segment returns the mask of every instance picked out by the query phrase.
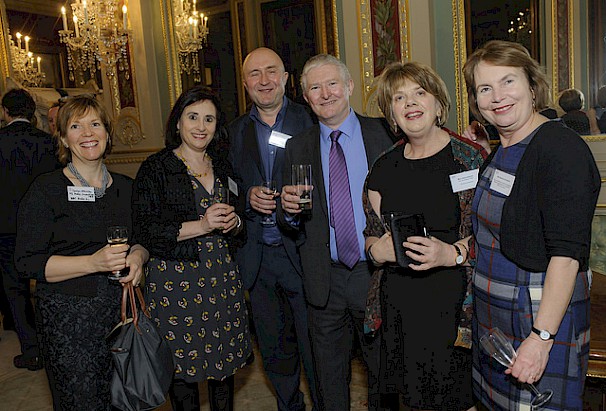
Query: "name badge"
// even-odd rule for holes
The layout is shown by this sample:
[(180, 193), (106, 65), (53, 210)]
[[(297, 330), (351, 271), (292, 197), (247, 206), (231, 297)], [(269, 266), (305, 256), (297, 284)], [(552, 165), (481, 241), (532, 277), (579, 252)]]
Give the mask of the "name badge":
[(474, 169), (450, 175), (449, 176), (453, 193), (455, 193), (475, 188), (477, 184), (478, 180), (479, 173), (479, 169)]
[(272, 131), (272, 132), (269, 139), (269, 144), (280, 148), (285, 148), (286, 142), (293, 136), (291, 136), (287, 134), (275, 131)]
[(492, 176), (492, 180), (490, 185), (490, 189), (495, 191), (506, 196), (509, 196), (515, 180), (515, 176), (497, 169)]
[(95, 197), (94, 188), (92, 187), (67, 186), (68, 201), (73, 202), (95, 202)]
[(228, 178), (228, 187), (231, 192), (235, 195), (238, 196), (238, 187), (235, 181), (229, 177)]

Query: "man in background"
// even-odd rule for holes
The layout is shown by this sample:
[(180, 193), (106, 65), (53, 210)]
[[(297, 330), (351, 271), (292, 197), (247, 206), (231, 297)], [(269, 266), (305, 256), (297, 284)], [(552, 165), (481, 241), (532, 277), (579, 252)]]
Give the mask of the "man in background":
[(232, 140), (230, 158), (240, 187), (247, 199), (245, 218), (248, 239), (237, 255), (244, 285), (249, 291), (253, 319), (265, 371), (275, 390), (279, 411), (305, 410), (303, 394), (300, 390), (300, 363), (303, 362), (313, 403), (313, 409), (318, 410), (312, 357), (307, 324), (307, 311), (303, 290), (300, 261), (294, 240), (283, 233), (275, 222), (276, 195), (263, 191), (262, 182), (275, 180), (277, 194), (281, 190), (285, 143), (288, 138), (301, 132), (312, 125), (312, 121), (305, 107), (295, 103), (285, 96), (285, 86), (288, 76), (281, 58), (272, 50), (264, 47), (251, 51), (243, 62), (243, 84), (253, 103), (250, 112), (236, 119), (229, 126), (230, 136)]
[(57, 129), (57, 118), (60, 105), (59, 101), (55, 101), (48, 110), (47, 114), (47, 118), (49, 126), (50, 134), (54, 135)]
[(16, 331), (21, 345), (21, 354), (14, 357), (14, 365), (18, 368), (26, 368), (33, 371), (42, 368), (42, 364), (37, 341), (33, 307), (31, 301), (29, 280), (20, 279), (14, 264), (14, 253), (16, 233), (16, 217), (19, 201), (37, 175), (51, 171), (57, 167), (51, 136), (47, 133), (34, 127), (31, 123), (36, 107), (34, 100), (26, 90), (14, 89), (7, 92), (2, 99), (2, 115), (7, 125), (0, 129), (0, 185), (2, 192), (0, 199), (0, 272)]

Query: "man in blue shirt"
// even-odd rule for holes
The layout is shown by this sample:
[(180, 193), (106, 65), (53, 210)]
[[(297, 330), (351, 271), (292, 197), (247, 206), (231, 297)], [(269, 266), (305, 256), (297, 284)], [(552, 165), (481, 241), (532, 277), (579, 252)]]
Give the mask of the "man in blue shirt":
[(230, 157), (240, 189), (246, 195), (247, 205), (244, 219), (247, 232), (247, 241), (237, 255), (244, 285), (249, 291), (253, 319), (265, 371), (276, 392), (279, 411), (305, 410), (303, 395), (299, 388), (300, 380), (300, 363), (303, 362), (314, 407), (317, 411), (317, 401), (312, 357), (307, 325), (307, 312), (303, 290), (300, 261), (294, 240), (286, 235), (275, 223), (276, 195), (265, 192), (262, 186), (263, 182), (274, 180), (278, 194), (282, 186), (282, 170), (284, 159), (284, 146), (287, 139), (302, 132), (313, 124), (306, 108), (285, 97), (285, 86), (288, 76), (281, 59), (274, 51), (263, 47), (252, 51), (245, 59), (243, 65), (243, 84), (253, 103), (250, 112), (233, 121), (229, 126), (231, 142)]
[(350, 408), (349, 382), (351, 370), (350, 362), (354, 339), (356, 333), (368, 371), (368, 410), (397, 409), (397, 404), (388, 403), (392, 398), (382, 400), (378, 383), (380, 338), (364, 337), (363, 322), (371, 272), (371, 267), (366, 258), (363, 233), (366, 223), (362, 202), (362, 190), (369, 167), (380, 154), (393, 143), (381, 120), (358, 115), (351, 109), (349, 101), (353, 88), (353, 81), (346, 65), (331, 55), (320, 54), (308, 60), (302, 72), (301, 81), (304, 96), (320, 122), (287, 143), (284, 164), (284, 179), (288, 181), (292, 164), (311, 164), (313, 186), (311, 211), (302, 213), (295, 185), (283, 185), (278, 219), (281, 226), (296, 235), (302, 262), (305, 294), (308, 302), (309, 325), (322, 409), (328, 411), (344, 411)]

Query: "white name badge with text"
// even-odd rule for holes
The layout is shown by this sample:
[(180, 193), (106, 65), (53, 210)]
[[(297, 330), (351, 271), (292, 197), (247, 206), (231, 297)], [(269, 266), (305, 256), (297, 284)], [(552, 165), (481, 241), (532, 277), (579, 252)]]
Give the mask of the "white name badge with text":
[(94, 189), (95, 188), (91, 187), (68, 186), (67, 189), (68, 197), (68, 201), (73, 202), (95, 202), (95, 196)]
[(293, 136), (291, 136), (287, 134), (275, 131), (272, 131), (272, 132), (269, 139), (269, 144), (281, 148), (285, 149), (286, 142)]
[(490, 189), (495, 191), (506, 196), (509, 196), (515, 180), (515, 176), (505, 172), (497, 169), (492, 176), (492, 180), (490, 185)]
[(235, 195), (238, 196), (238, 187), (235, 181), (229, 177), (228, 178), (228, 187), (231, 192)]
[(449, 176), (451, 183), (453, 193), (455, 193), (475, 188), (477, 184), (478, 180), (479, 173), (479, 169), (473, 169), (450, 175)]

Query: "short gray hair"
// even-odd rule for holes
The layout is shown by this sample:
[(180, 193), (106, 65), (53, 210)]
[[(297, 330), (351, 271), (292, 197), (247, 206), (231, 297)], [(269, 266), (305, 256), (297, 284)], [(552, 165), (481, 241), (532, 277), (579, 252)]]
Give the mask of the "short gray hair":
[(314, 68), (319, 67), (325, 65), (334, 65), (339, 69), (343, 82), (347, 85), (352, 78), (350, 73), (347, 67), (343, 62), (332, 55), (326, 54), (319, 54), (308, 59), (303, 68), (300, 81), (303, 93), (305, 94), (307, 83), (306, 79), (308, 72)]

